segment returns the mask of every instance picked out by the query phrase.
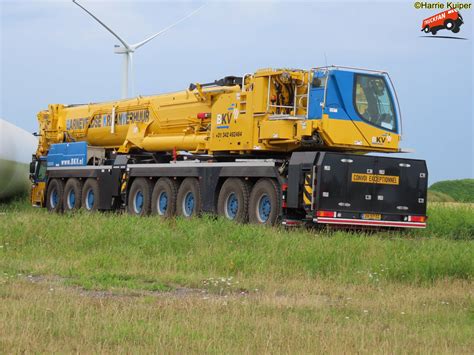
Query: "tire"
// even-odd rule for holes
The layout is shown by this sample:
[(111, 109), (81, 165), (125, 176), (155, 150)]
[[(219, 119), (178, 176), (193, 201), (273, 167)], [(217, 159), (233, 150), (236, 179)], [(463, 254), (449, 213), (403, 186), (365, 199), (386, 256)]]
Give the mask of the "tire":
[(281, 214), (281, 191), (279, 186), (274, 179), (263, 178), (263, 179), (258, 180), (254, 186), (250, 195), (249, 208), (249, 222), (257, 224), (275, 225), (277, 222)]
[(426, 26), (424, 29), (424, 31), (425, 33), (429, 33), (430, 31), (429, 26)]
[(77, 210), (81, 208), (82, 196), (82, 182), (75, 178), (69, 178), (65, 185), (64, 192), (63, 207), (64, 211), (72, 211)]
[(83, 186), (82, 192), (81, 207), (90, 212), (99, 210), (100, 202), (100, 194), (99, 185), (97, 180), (93, 178), (88, 178)]
[(248, 221), (248, 207), (250, 195), (250, 190), (249, 183), (242, 179), (236, 178), (228, 178), (223, 184), (219, 194), (217, 209), (219, 215), (234, 221), (243, 223)]
[(182, 216), (188, 218), (199, 216), (201, 207), (201, 198), (200, 194), (199, 181), (195, 178), (185, 178), (179, 188), (177, 198), (177, 205), (176, 207), (177, 215)]
[(62, 212), (63, 208), (64, 184), (63, 180), (57, 179), (52, 179), (48, 184), (46, 204), (47, 210), (53, 212), (58, 212), (56, 213)]
[(165, 218), (168, 218), (174, 216), (176, 212), (177, 197), (178, 185), (176, 181), (169, 178), (160, 178), (156, 183), (153, 189), (151, 200), (151, 208), (152, 214), (155, 214)]
[(459, 33), (460, 29), (458, 26), (454, 26), (456, 27), (453, 27), (452, 32), (455, 33)]
[(144, 216), (149, 214), (151, 209), (151, 181), (145, 178), (138, 178), (133, 181), (128, 196), (128, 202), (127, 209), (130, 215)]
[(449, 30), (452, 30), (455, 26), (455, 25), (454, 21), (450, 20), (446, 20), (444, 23), (444, 27)]
[(438, 30), (433, 29), (432, 31), (431, 29), (431, 34), (434, 35), (436, 35), (437, 31)]

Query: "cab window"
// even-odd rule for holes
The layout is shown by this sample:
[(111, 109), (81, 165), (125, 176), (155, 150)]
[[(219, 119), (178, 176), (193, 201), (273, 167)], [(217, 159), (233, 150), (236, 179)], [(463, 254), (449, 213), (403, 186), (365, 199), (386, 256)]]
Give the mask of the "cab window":
[(47, 161), (45, 160), (40, 160), (39, 163), (37, 177), (37, 181), (45, 181), (46, 179)]
[(361, 118), (374, 126), (395, 132), (397, 128), (396, 116), (392, 100), (384, 79), (385, 78), (371, 75), (356, 74), (355, 91), (355, 106), (358, 113)]

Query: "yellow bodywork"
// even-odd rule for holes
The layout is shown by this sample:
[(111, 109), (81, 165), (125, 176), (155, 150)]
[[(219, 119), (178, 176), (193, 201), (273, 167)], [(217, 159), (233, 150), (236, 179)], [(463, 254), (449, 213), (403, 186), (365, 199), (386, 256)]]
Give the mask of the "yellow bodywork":
[(257, 151), (278, 152), (289, 152), (305, 148), (302, 142), (316, 134), (321, 138), (320, 148), (363, 152), (368, 151), (397, 152), (400, 136), (361, 121), (341, 120), (332, 119), (325, 114), (318, 120), (307, 119), (308, 85), (311, 79), (311, 71), (288, 69), (264, 69), (244, 76), (243, 86), (202, 86), (198, 84), (190, 90), (152, 96), (141, 97), (111, 102), (68, 106), (57, 104), (49, 105), (48, 110), (39, 112), (40, 138), (37, 156), (46, 155), (52, 143), (84, 141), (91, 145), (126, 153), (136, 150), (153, 152), (186, 151), (212, 154), (216, 152), (247, 154)]

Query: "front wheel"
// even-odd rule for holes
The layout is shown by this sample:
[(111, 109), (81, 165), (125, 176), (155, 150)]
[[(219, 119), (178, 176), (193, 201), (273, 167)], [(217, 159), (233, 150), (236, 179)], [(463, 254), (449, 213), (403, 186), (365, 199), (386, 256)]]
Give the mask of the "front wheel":
[(429, 26), (426, 26), (424, 29), (424, 31), (425, 33), (429, 33), (430, 31)]
[(455, 25), (454, 21), (450, 20), (445, 21), (445, 25), (444, 23), (446, 29), (451, 30), (455, 27)]
[(460, 29), (458, 26), (456, 26), (452, 28), (452, 32), (455, 33), (459, 33)]
[(278, 184), (275, 180), (265, 178), (259, 180), (254, 186), (250, 195), (249, 208), (249, 220), (251, 223), (272, 225), (276, 224), (281, 214), (281, 191)]
[(64, 188), (64, 184), (62, 180), (58, 179), (52, 179), (49, 183), (47, 191), (47, 195), (46, 206), (49, 211), (56, 212), (62, 212), (63, 208)]

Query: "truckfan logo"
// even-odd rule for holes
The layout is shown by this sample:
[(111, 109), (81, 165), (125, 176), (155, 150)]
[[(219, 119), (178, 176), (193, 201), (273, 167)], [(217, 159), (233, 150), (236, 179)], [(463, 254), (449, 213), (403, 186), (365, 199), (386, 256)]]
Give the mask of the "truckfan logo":
[[(444, 3), (438, 2), (434, 3), (428, 2), (415, 2), (413, 6), (417, 9), (442, 10), (442, 11), (423, 19), (421, 25), (421, 31), (434, 36), (441, 30), (451, 31), (454, 35), (460, 32), (461, 28), (464, 24), (464, 19), (459, 10), (471, 10), (473, 4), (469, 3), (458, 3), (448, 2)], [(453, 36), (444, 36), (442, 35), (437, 38), (465, 39), (467, 39)]]
[(435, 36), (439, 30), (446, 29), (451, 31), (454, 33), (458, 33), (462, 24), (464, 23), (461, 14), (457, 10), (453, 9), (449, 9), (427, 18), (423, 20), (421, 30), (426, 33), (430, 33)]

